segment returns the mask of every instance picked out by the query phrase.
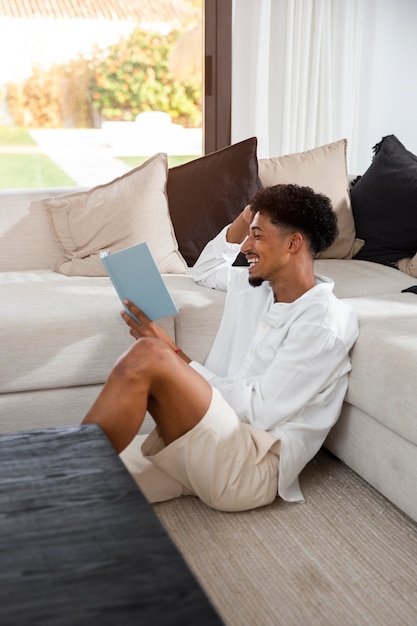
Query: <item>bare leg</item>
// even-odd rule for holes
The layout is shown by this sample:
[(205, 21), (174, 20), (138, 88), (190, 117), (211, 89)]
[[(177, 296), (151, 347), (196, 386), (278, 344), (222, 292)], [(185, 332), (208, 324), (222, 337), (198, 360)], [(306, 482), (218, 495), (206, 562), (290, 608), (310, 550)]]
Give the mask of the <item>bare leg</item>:
[(202, 418), (208, 409), (211, 399), (211, 387), (208, 382), (183, 361), (163, 342), (154, 338), (143, 337), (137, 340), (130, 350), (119, 359), (109, 376), (101, 392), (82, 423), (99, 423), (119, 454), (134, 438), (143, 422), (146, 410), (150, 412), (157, 425), (160, 434), (166, 445), (170, 443), (192, 429)]

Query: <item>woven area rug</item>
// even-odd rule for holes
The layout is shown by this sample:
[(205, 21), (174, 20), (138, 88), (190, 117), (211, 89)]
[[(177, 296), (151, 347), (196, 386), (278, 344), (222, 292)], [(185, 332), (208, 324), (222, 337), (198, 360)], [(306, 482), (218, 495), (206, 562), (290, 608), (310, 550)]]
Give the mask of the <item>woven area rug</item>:
[(156, 513), (178, 547), (227, 626), (327, 626), (392, 626), (417, 625), (417, 525), (348, 468), (327, 452), (321, 451), (303, 472), (301, 483), (306, 499), (306, 504), (289, 504), (278, 499), (270, 506), (244, 513), (224, 513), (213, 511), (192, 496), (154, 505)]

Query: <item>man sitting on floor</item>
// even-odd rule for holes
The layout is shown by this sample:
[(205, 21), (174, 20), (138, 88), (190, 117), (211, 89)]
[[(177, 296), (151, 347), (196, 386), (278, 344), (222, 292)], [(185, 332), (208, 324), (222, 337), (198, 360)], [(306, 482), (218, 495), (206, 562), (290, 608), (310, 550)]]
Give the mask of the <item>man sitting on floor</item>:
[[(154, 502), (185, 495), (195, 495), (211, 507), (227, 511), (246, 510), (271, 503), (278, 495), (287, 501), (303, 501), (298, 479), (302, 469), (320, 448), (328, 432), (339, 416), (346, 391), (350, 366), (349, 352), (358, 335), (357, 319), (351, 307), (334, 297), (332, 280), (314, 273), (314, 255), (330, 246), (337, 236), (337, 221), (328, 199), (309, 188), (292, 185), (278, 185), (261, 190), (236, 219), (206, 246), (191, 272), (195, 282), (227, 292), (223, 318), (205, 365), (192, 361), (176, 346), (171, 337), (129, 301), (126, 306), (141, 320), (140, 325), (125, 312), (121, 314), (136, 341), (118, 361), (83, 423), (95, 422), (101, 426), (150, 501)], [(147, 410), (152, 415), (157, 427), (146, 437), (136, 437)], [(249, 268), (231, 266), (240, 250), (246, 255)]]

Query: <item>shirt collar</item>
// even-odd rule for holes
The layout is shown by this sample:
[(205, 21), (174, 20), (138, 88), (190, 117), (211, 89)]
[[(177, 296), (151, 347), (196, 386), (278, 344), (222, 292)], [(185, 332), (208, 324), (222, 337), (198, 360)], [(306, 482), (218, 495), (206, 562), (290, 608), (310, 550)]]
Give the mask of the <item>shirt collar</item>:
[[(272, 305), (279, 305), (283, 307), (290, 307), (294, 305), (304, 299), (309, 298), (312, 293), (316, 294), (317, 290), (322, 291), (326, 291), (331, 292), (334, 288), (334, 283), (333, 279), (323, 275), (315, 274), (315, 284), (313, 288), (308, 290), (293, 302), (289, 303), (283, 302), (274, 302), (272, 295)], [(268, 283), (268, 287), (272, 293), (272, 287), (270, 283)]]
[(287, 317), (285, 314), (282, 318), (283, 312), (290, 314), (293, 309), (305, 303), (307, 307), (309, 300), (316, 297), (319, 292), (332, 292), (334, 287), (334, 281), (326, 276), (315, 274), (315, 286), (307, 291), (294, 301), (290, 303), (280, 302), (274, 302), (272, 288), (269, 283), (271, 294), (271, 302), (269, 310), (265, 318), (265, 322), (270, 324), (273, 326), (280, 326)]

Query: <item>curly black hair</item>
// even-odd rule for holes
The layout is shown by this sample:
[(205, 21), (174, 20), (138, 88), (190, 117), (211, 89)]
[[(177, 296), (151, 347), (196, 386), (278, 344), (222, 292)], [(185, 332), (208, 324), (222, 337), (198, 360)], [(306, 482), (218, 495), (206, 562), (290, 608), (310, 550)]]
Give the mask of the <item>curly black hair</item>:
[(293, 184), (280, 184), (265, 188), (257, 193), (250, 204), (253, 214), (257, 212), (268, 215), (272, 223), (284, 228), (295, 229), (307, 237), (313, 257), (318, 253), (328, 248), (335, 240), (338, 234), (337, 219), (329, 198), (322, 194), (314, 192), (312, 188)]

